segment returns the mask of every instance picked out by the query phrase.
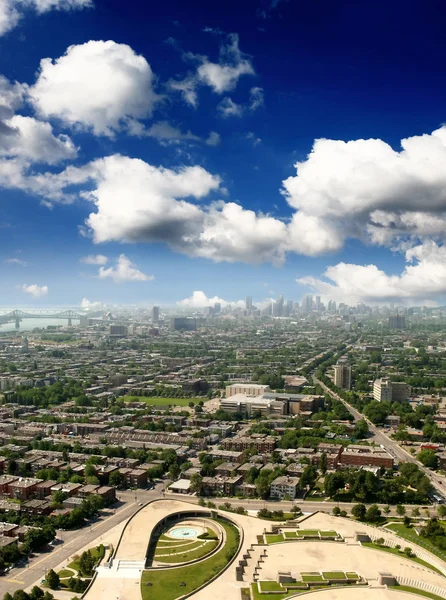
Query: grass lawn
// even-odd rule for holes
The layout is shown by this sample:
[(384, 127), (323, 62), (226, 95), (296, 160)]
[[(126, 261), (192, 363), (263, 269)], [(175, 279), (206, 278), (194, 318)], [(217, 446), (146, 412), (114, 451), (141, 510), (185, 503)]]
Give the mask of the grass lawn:
[(424, 590), (420, 590), (420, 589), (408, 586), (403, 586), (397, 585), (399, 586), (389, 586), (388, 590), (389, 589), (397, 591), (413, 593), (422, 596), (429, 598), (433, 600), (444, 600), (443, 598), (437, 595)]
[(285, 591), (282, 585), (279, 583), (275, 581), (259, 581), (259, 586), (262, 592), (265, 591)]
[(322, 574), (325, 579), (328, 580), (345, 580), (346, 576), (344, 572), (323, 572)]
[(301, 574), (302, 581), (310, 583), (311, 582), (317, 582), (322, 583), (325, 579), (321, 576), (323, 575), (315, 574)]
[(160, 543), (157, 544), (155, 550), (155, 557), (159, 554), (166, 554), (183, 553), (188, 551), (193, 550), (199, 547), (203, 544), (203, 541), (197, 541), (188, 542), (187, 544), (179, 544), (178, 546), (174, 546), (166, 544)]
[(284, 541), (284, 538), (282, 534), (266, 534), (265, 537), (267, 544), (282, 542)]
[(60, 579), (67, 579), (73, 576), (73, 572), (71, 570), (63, 569), (57, 573)]
[(205, 543), (194, 549), (190, 550), (185, 550), (181, 553), (177, 553), (172, 556), (168, 556), (167, 554), (155, 555), (154, 560), (160, 562), (172, 564), (186, 562), (196, 559), (204, 557), (215, 549), (217, 545), (217, 541), (213, 542), (209, 542)]
[(199, 403), (198, 402), (207, 400), (207, 398), (165, 398), (153, 396), (154, 397), (136, 396), (124, 396), (122, 399), (126, 402), (144, 402), (148, 405), (155, 406), (168, 406), (170, 405), (183, 406), (187, 407), (191, 401), (195, 404)]
[(319, 530), (298, 530), (297, 532), (299, 536), (304, 537), (319, 537)]
[(347, 579), (352, 580), (358, 580), (359, 578), (358, 574), (354, 572), (348, 572), (346, 573)]
[[(285, 592), (282, 594), (276, 594), (272, 595), (259, 592), (258, 585), (255, 583), (251, 584), (252, 596), (254, 600), (284, 600), (290, 596), (295, 595), (295, 592)], [(266, 582), (261, 582), (264, 583)]]
[(286, 539), (296, 539), (298, 538), (297, 533), (298, 532), (292, 531), (285, 531), (283, 535), (284, 535)]
[(395, 548), (393, 548), (386, 546), (381, 546), (372, 542), (362, 542), (362, 546), (372, 548), (378, 550), (389, 552), (398, 556), (401, 558), (408, 558), (408, 559), (426, 567), (438, 573), (443, 576), (442, 572), (432, 565), (415, 556), (408, 557), (402, 552), (401, 552)]
[(400, 536), (407, 540), (412, 542), (420, 546), (434, 554), (446, 562), (446, 553), (442, 551), (435, 546), (427, 539), (417, 535), (413, 527), (406, 527), (402, 524), (396, 523), (392, 523), (385, 527), (396, 533)]
[(320, 531), (320, 534), (322, 538), (327, 537), (336, 537), (338, 536), (337, 532), (333, 531)]
[(180, 596), (191, 593), (221, 571), (227, 564), (237, 550), (239, 541), (238, 532), (236, 528), (222, 519), (219, 523), (226, 531), (226, 542), (220, 550), (203, 562), (173, 569), (143, 571), (141, 585), (141, 592), (143, 600), (174, 600)]

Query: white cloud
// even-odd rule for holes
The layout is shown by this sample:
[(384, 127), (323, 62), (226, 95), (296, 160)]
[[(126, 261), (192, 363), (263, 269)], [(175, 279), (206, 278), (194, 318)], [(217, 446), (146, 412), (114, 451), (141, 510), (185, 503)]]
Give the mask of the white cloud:
[(250, 102), (249, 109), (253, 112), (264, 105), (264, 93), (263, 88), (259, 87), (253, 87), (250, 91)]
[(64, 55), (54, 60), (47, 58), (41, 60), (39, 76), (34, 86), (30, 88), (29, 95), (32, 103), (41, 118), (58, 118), (66, 125), (90, 129), (97, 135), (112, 136), (114, 132), (123, 128), (129, 120), (149, 117), (157, 98), (153, 88), (153, 73), (145, 58), (135, 53), (130, 46), (109, 41), (90, 41), (84, 44), (70, 46)]
[(219, 94), (234, 89), (239, 79), (242, 75), (252, 75), (256, 74), (249, 58), (240, 51), (239, 46), (239, 38), (237, 34), (230, 34), (228, 37), (228, 43), (220, 48), (220, 58), (219, 63), (214, 63), (205, 58), (197, 70), (198, 79), (212, 88), (214, 92)]
[(27, 262), (17, 258), (9, 258), (2, 261), (6, 264), (18, 265), (19, 266), (24, 267), (28, 266), (28, 263)]
[(103, 265), (107, 264), (108, 260), (108, 258), (103, 255), (100, 254), (96, 255), (90, 255), (82, 258), (81, 261), (82, 262), (86, 264), (93, 265)]
[(239, 78), (245, 75), (254, 75), (255, 71), (249, 57), (240, 51), (239, 44), (239, 38), (237, 34), (230, 34), (220, 48), (219, 62), (213, 62), (206, 56), (189, 53), (184, 53), (183, 58), (188, 61), (197, 62), (198, 66), (195, 73), (188, 73), (186, 77), (180, 80), (169, 80), (167, 85), (170, 89), (181, 92), (184, 99), (190, 106), (197, 107), (198, 103), (197, 86), (202, 85), (209, 86), (215, 93), (220, 94), (233, 90), (236, 86)]
[(23, 11), (28, 8), (33, 8), (40, 14), (53, 9), (60, 10), (80, 9), (93, 6), (93, 0), (0, 0), (0, 36), (6, 33), (16, 27), (23, 15)]
[[(0, 74), (0, 120), (12, 117), (16, 109), (21, 107), (24, 101), (27, 92), (28, 86), (17, 82), (11, 83), (7, 78)], [(1, 13), (1, 7), (0, 9), (0, 15)]]
[[(324, 245), (315, 236), (312, 254), (330, 250), (340, 246), (347, 237), (358, 238), (380, 244), (390, 245), (408, 237), (414, 241), (434, 235), (440, 239), (444, 239), (443, 226), (446, 222), (446, 125), (428, 135), (415, 136), (401, 141), (402, 150), (398, 153), (380, 139), (345, 141), (320, 139), (315, 142), (312, 151), (306, 160), (296, 164), (297, 175), (284, 181), (284, 193), (290, 205), (306, 217), (318, 218), (324, 232)], [(296, 235), (304, 232), (297, 227)]]
[(48, 295), (48, 290), (49, 292), (48, 286), (44, 285), (45, 286), (39, 286), (36, 284), (23, 284), (22, 287), (22, 291), (33, 296), (34, 297), (42, 297)]
[(206, 139), (192, 133), (191, 131), (183, 132), (178, 128), (172, 125), (167, 121), (161, 121), (153, 124), (149, 129), (145, 128), (139, 121), (132, 121), (129, 125), (128, 132), (139, 137), (153, 137), (163, 145), (167, 145), (178, 144), (188, 142), (204, 143), (207, 145), (216, 145), (220, 142), (220, 137), (218, 133), (212, 131)]
[(203, 291), (194, 291), (191, 296), (182, 300), (177, 302), (178, 305), (189, 308), (204, 308), (212, 306), (216, 303), (220, 303), (223, 307), (230, 306), (244, 308), (245, 304), (244, 301), (241, 300), (233, 302), (222, 299), (217, 296), (211, 297), (208, 298)]
[(434, 242), (430, 241), (407, 250), (405, 254), (407, 264), (400, 275), (388, 275), (374, 264), (364, 265), (340, 263), (336, 265), (328, 267), (323, 275), (323, 279), (312, 277), (304, 277), (297, 279), (298, 283), (310, 286), (323, 296), (352, 304), (359, 301), (372, 302), (394, 301), (410, 303), (419, 303), (446, 294), (446, 246), (440, 246)]
[(0, 127), (0, 156), (19, 157), (32, 162), (40, 162), (50, 164), (55, 164), (61, 161), (76, 158), (77, 150), (69, 136), (63, 135), (55, 136), (49, 123), (42, 122), (30, 117), (16, 115), (2, 122), (6, 129)]
[(249, 140), (252, 141), (253, 146), (258, 146), (261, 142), (262, 144), (262, 139), (258, 137), (252, 132), (248, 132), (245, 137)]
[(217, 106), (217, 110), (218, 110), (222, 117), (226, 118), (233, 117), (242, 117), (244, 110), (243, 106), (235, 102), (229, 97), (225, 97)]
[(80, 304), (80, 307), (84, 310), (91, 311), (100, 310), (103, 306), (104, 305), (100, 302), (89, 301), (87, 298), (83, 298)]
[(154, 277), (145, 274), (141, 271), (137, 269), (135, 265), (122, 253), (116, 261), (116, 266), (106, 269), (100, 266), (98, 275), (100, 279), (111, 278), (115, 283), (119, 283), (131, 281), (150, 281), (154, 279)]

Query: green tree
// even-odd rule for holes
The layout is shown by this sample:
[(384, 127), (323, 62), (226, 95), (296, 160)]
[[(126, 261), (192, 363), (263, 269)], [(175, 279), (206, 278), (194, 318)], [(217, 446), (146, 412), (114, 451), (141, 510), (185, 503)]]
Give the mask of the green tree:
[(13, 598), (9, 592), (6, 592), (3, 597), (3, 600), (13, 600)]
[(190, 483), (190, 487), (191, 491), (199, 495), (201, 493), (202, 485), (202, 478), (200, 474), (199, 473), (195, 473), (191, 476)]
[(111, 473), (109, 477), (109, 485), (112, 486), (119, 488), (123, 486), (125, 479), (124, 475), (118, 470), (116, 470)]
[(307, 486), (312, 488), (317, 478), (317, 473), (316, 468), (312, 465), (308, 465), (304, 469), (300, 478), (300, 486), (302, 489)]
[(399, 516), (404, 516), (406, 514), (406, 510), (404, 506), (400, 504), (398, 505), (397, 506), (396, 511)]
[(23, 590), (16, 590), (13, 596), (13, 600), (29, 600), (30, 598), (30, 596)]
[(366, 506), (362, 503), (358, 503), (353, 506), (351, 512), (354, 517), (359, 520), (364, 520), (367, 511)]
[(426, 467), (434, 470), (438, 468), (438, 457), (434, 451), (426, 449), (418, 453), (417, 457), (420, 462)]
[(332, 511), (332, 514), (335, 516), (339, 516), (341, 511), (339, 507), (337, 506), (335, 506)]
[(324, 451), (321, 455), (319, 463), (319, 468), (322, 474), (326, 475), (325, 474), (327, 470), (327, 455)]
[(366, 512), (365, 519), (370, 522), (378, 522), (381, 517), (381, 511), (375, 503), (368, 508)]
[(45, 578), (47, 583), (50, 588), (54, 590), (58, 588), (60, 584), (60, 579), (53, 569), (50, 569), (47, 573)]
[(390, 514), (391, 510), (390, 506), (388, 505), (386, 505), (383, 510), (386, 515)]
[(367, 423), (364, 419), (360, 419), (356, 424), (354, 434), (357, 439), (364, 439), (368, 437), (369, 432), (369, 428)]
[(34, 586), (31, 591), (29, 595), (31, 600), (39, 600), (44, 597), (44, 592), (40, 587), (36, 586)]

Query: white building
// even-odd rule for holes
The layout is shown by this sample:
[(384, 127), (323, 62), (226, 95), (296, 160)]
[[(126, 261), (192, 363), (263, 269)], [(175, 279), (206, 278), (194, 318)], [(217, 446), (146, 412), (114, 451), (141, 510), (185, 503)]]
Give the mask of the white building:
[(248, 396), (261, 396), (266, 392), (270, 391), (270, 387), (267, 385), (263, 385), (248, 383), (239, 383), (226, 386), (226, 399), (237, 394), (244, 394)]
[(389, 402), (402, 402), (407, 401), (411, 393), (411, 389), (409, 385), (403, 382), (393, 382), (388, 378), (382, 378), (374, 381), (373, 388), (373, 396), (375, 401), (382, 402), (386, 401)]
[(239, 393), (220, 400), (220, 409), (228, 413), (245, 415), (249, 418), (258, 414), (261, 416), (278, 415), (284, 414), (285, 404), (283, 401), (272, 398), (265, 398), (261, 396), (249, 396), (246, 394)]
[(299, 477), (279, 476), (271, 483), (270, 496), (274, 498), (278, 498), (282, 500), (285, 496), (289, 496), (291, 500), (294, 499), (297, 493), (299, 482)]

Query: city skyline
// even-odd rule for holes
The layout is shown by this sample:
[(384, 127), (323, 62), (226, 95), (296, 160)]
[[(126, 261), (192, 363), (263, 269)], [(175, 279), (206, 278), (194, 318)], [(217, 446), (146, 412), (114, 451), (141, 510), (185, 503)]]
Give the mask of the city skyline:
[(194, 308), (244, 303), (246, 294), (259, 304), (283, 297), (300, 302), (308, 293), (327, 305), (329, 300), (349, 304), (430, 306), (446, 304), (446, 249), (444, 245), (446, 136), (443, 100), (445, 83), (439, 75), (446, 57), (446, 44), (441, 29), (441, 11), (417, 2), (373, 3), (321, 2), (313, 6), (298, 0), (246, 0), (242, 6), (231, 0), (222, 8), (197, 0), (189, 5), (172, 0), (153, 7), (140, 0), (65, 0), (14, 2), (0, 2), (0, 272), (2, 276), (2, 307), (82, 306), (82, 302), (124, 305), (155, 304)]

